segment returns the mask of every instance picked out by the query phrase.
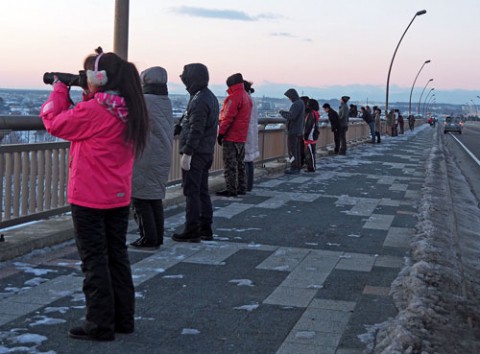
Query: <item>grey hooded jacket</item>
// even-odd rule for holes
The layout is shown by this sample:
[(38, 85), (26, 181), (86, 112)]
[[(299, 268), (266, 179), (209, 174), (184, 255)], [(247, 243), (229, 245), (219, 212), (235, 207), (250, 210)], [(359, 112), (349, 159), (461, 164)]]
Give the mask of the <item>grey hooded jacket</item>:
[(349, 121), (349, 109), (347, 105), (347, 103), (342, 101), (340, 106), (338, 114), (339, 116), (339, 125), (341, 128), (348, 129)]
[(150, 122), (150, 131), (146, 147), (142, 155), (135, 160), (134, 164), (132, 182), (132, 197), (140, 199), (156, 200), (165, 198), (166, 186), (168, 179), (172, 158), (173, 133), (174, 125), (171, 100), (168, 97), (166, 88), (167, 78), (167, 74), (166, 70), (160, 67), (152, 67), (141, 73), (141, 82), (145, 93), (144, 96)]
[(304, 130), (305, 108), (304, 102), (300, 99), (298, 94), (295, 89), (291, 88), (286, 91), (284, 95), (289, 98), (293, 102), (288, 112), (284, 111), (279, 111), (283, 118), (287, 119), (287, 131), (288, 135), (293, 135), (302, 136)]

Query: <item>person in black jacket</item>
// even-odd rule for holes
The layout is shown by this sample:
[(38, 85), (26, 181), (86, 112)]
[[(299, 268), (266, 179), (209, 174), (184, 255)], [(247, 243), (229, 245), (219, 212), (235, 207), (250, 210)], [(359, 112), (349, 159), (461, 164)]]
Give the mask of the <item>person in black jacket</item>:
[(185, 113), (181, 121), (181, 129), (176, 128), (176, 132), (180, 131), (180, 149), (181, 157), (180, 164), (182, 169), (183, 183), (183, 192), (186, 198), (186, 219), (184, 232), (172, 235), (173, 240), (179, 242), (198, 242), (202, 239), (209, 240), (213, 239), (212, 223), (213, 219), (213, 210), (208, 188), (208, 182), (209, 170), (213, 162), (214, 149), (217, 137), (217, 132), (219, 113), (219, 104), (217, 98), (208, 88), (209, 74), (206, 66), (198, 63), (185, 65), (180, 77), (190, 95), (190, 99)]
[(333, 132), (334, 136), (334, 142), (335, 146), (334, 150), (335, 154), (339, 153), (340, 144), (339, 117), (337, 112), (333, 109), (331, 107), (328, 103), (325, 103), (322, 107), (327, 114), (330, 122), (331, 130)]
[(371, 135), (371, 142), (372, 144), (375, 143), (375, 121), (374, 117), (372, 117), (371, 113), (366, 108), (362, 106), (361, 109), (362, 118), (365, 122), (369, 126)]

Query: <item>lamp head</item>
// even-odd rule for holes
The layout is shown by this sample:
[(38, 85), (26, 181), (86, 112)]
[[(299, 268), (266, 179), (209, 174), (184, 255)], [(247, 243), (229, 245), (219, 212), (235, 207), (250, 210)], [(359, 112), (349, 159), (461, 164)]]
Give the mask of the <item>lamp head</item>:
[(426, 64), (430, 63), (432, 61), (430, 60), (426, 60), (425, 63)]
[(422, 11), (418, 11), (416, 14), (416, 16), (418, 16), (426, 14), (427, 11), (425, 10), (420, 10)]

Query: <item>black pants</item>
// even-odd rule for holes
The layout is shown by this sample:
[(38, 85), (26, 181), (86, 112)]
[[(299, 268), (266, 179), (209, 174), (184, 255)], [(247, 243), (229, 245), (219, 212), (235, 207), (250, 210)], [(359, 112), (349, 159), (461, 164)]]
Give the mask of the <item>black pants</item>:
[(316, 144), (305, 144), (305, 163), (308, 171), (313, 173), (316, 169)]
[(71, 204), (72, 215), (74, 224), (76, 243), (82, 264), (81, 268), (84, 274), (83, 290), (86, 300), (86, 321), (84, 327), (85, 331), (93, 336), (112, 333), (115, 329), (125, 331), (133, 330), (134, 324), (135, 294), (126, 242), (129, 212), (129, 206), (111, 209), (94, 209)]
[(332, 130), (334, 137), (334, 146), (335, 144), (334, 152), (337, 153), (339, 152), (340, 144), (340, 130), (337, 128), (332, 129)]
[(245, 164), (246, 178), (246, 185), (247, 191), (251, 191), (253, 189), (254, 173), (254, 163), (253, 161), (249, 161), (244, 163)]
[(244, 162), (245, 156), (245, 143), (224, 141), (223, 144), (223, 152), (224, 174), (226, 184), (226, 188), (230, 193), (234, 194), (246, 191), (247, 188), (246, 183), (246, 174)]
[(381, 133), (378, 131), (376, 131), (375, 134), (377, 141), (376, 141), (377, 143), (381, 143)]
[(303, 136), (301, 135), (288, 135), (288, 150), (289, 158), (293, 158), (293, 161), (291, 163), (291, 169), (297, 169), (297, 170), (301, 169), (302, 165), (302, 160), (303, 140)]
[(183, 171), (183, 192), (186, 198), (186, 230), (194, 229), (202, 225), (211, 225), (213, 218), (213, 210), (208, 188), (208, 174), (213, 161), (213, 154), (197, 154), (195, 152), (192, 156), (190, 171)]
[(346, 132), (347, 134), (348, 127), (340, 127), (339, 130), (339, 153), (341, 154), (345, 154), (347, 149)]
[(161, 199), (155, 200), (132, 198), (133, 205), (140, 232), (140, 236), (145, 239), (145, 242), (149, 245), (155, 246), (163, 244), (164, 228), (164, 213), (163, 204)]

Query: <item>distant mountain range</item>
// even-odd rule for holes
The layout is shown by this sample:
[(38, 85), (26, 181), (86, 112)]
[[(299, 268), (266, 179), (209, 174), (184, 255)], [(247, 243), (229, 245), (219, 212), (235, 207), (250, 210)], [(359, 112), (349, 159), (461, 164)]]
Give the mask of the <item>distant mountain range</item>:
[[(263, 96), (275, 98), (284, 98), (283, 94), (288, 88), (292, 87), (296, 89), (300, 95), (304, 95), (322, 100), (338, 99), (344, 95), (350, 96), (352, 102), (356, 102), (377, 104), (381, 105), (385, 103), (386, 86), (364, 85), (358, 85), (318, 87), (304, 87), (292, 84), (284, 84), (266, 82), (253, 85), (256, 97)], [(470, 104), (472, 99), (476, 105), (480, 104), (480, 99), (476, 96), (480, 95), (480, 91), (456, 89), (452, 90), (434, 90), (437, 103), (457, 104), (461, 105)], [(410, 88), (399, 87), (394, 85), (389, 87), (389, 102), (409, 102)], [(221, 96), (226, 96), (226, 85), (211, 85), (210, 87), (215, 94)], [(183, 94), (186, 92), (184, 87), (180, 84), (170, 83), (169, 88), (171, 93)], [(418, 103), (423, 87), (415, 87), (412, 96), (412, 103)], [(422, 103), (430, 88), (428, 86), (422, 98)]]
[[(287, 89), (292, 87), (296, 89), (300, 95), (303, 95), (318, 99), (320, 101), (328, 101), (334, 99), (338, 99), (342, 96), (347, 95), (351, 97), (351, 102), (364, 104), (368, 103), (373, 105), (377, 104), (381, 106), (385, 104), (385, 86), (365, 85), (337, 85), (325, 87), (303, 87), (298, 85), (267, 82), (254, 84), (255, 91), (254, 96), (258, 97), (285, 98), (284, 93)], [(480, 105), (480, 91), (457, 89), (452, 90), (434, 90), (437, 103), (464, 105), (472, 105), (472, 100), (474, 105)], [(409, 102), (410, 88), (399, 87), (394, 85), (390, 87), (389, 102), (393, 103), (398, 102)], [(174, 83), (169, 83), (169, 92), (173, 94), (187, 95), (185, 88), (182, 84)], [(218, 97), (226, 97), (226, 85), (211, 84), (210, 88)], [(413, 92), (412, 99), (412, 105), (418, 103), (423, 87), (416, 87)], [(422, 99), (422, 104), (429, 89), (428, 86)]]

